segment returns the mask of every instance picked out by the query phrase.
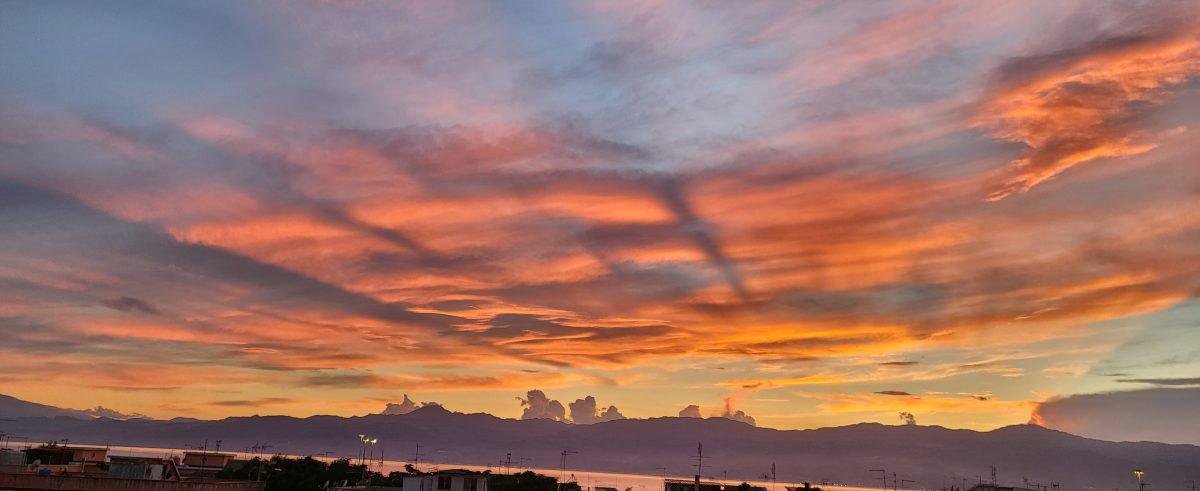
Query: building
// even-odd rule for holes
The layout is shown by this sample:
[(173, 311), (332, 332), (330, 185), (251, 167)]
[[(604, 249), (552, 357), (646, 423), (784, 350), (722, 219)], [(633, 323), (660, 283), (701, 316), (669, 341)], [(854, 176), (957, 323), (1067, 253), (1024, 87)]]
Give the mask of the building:
[(150, 457), (111, 456), (109, 466), (108, 477), (126, 479), (164, 481), (180, 481), (180, 475), (174, 460)]
[(266, 482), (240, 481), (230, 482), (208, 481), (197, 482), (181, 481), (158, 481), (72, 475), (40, 475), (29, 473), (10, 473), (0, 472), (0, 490), (61, 490), (84, 491), (264, 491)]
[(404, 491), (404, 488), (400, 487), (383, 486), (375, 485), (344, 485), (346, 486), (335, 487), (331, 488), (331, 491)]
[(25, 455), (22, 451), (11, 449), (0, 449), (0, 466), (21, 466), (25, 465)]
[(721, 483), (710, 481), (701, 481), (698, 477), (694, 480), (670, 479), (664, 479), (664, 491), (695, 491), (698, 485), (700, 491), (724, 491), (725, 487)]
[(46, 446), (25, 449), (25, 464), (30, 465), (56, 466), (78, 464), (101, 463), (106, 461), (107, 449), (96, 447), (56, 446)]
[(487, 475), (481, 473), (465, 470), (458, 469), (441, 471), (432, 474), (404, 477), (403, 486), (404, 491), (487, 491), (488, 487)]
[(221, 469), (225, 467), (235, 456), (234, 454), (213, 452), (197, 451), (185, 452), (181, 464), (185, 466), (202, 468), (206, 467), (210, 468)]
[(179, 465), (178, 469), (181, 475), (185, 478), (203, 478), (214, 477), (234, 459), (235, 454), (200, 451), (190, 451), (185, 453)]
[(1037, 491), (1039, 490), (1010, 486), (1004, 486), (994, 485), (990, 484), (979, 484), (969, 489), (969, 491)]

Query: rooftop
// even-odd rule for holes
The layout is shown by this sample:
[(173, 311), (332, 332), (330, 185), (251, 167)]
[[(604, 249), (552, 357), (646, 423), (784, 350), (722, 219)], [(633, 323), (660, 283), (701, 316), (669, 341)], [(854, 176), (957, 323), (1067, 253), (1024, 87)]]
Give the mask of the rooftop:
[[(679, 479), (669, 478), (664, 480), (664, 482), (670, 484), (686, 484), (690, 485), (695, 484), (695, 479)], [(721, 486), (722, 484), (718, 482), (701, 480), (700, 483), (701, 485), (710, 486)]]

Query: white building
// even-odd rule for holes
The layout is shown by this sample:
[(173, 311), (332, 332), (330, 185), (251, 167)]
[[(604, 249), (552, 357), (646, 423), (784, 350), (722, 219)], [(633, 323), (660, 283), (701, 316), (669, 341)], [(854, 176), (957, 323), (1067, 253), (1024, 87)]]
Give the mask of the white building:
[(488, 491), (487, 475), (465, 470), (447, 470), (425, 475), (405, 477), (403, 483), (403, 491)]

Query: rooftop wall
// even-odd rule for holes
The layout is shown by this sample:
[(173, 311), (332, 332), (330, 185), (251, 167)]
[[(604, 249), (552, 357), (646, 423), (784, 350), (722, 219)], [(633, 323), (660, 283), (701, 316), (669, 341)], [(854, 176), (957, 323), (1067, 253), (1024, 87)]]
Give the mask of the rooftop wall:
[(156, 481), (66, 476), (40, 476), (29, 474), (0, 474), (0, 489), (31, 490), (94, 491), (263, 491), (266, 487), (264, 482), (214, 482)]

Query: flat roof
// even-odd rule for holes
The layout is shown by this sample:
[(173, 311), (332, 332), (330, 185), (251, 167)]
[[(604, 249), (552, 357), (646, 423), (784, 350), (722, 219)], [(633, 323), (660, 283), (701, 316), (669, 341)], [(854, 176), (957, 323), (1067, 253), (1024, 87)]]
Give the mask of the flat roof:
[(72, 446), (58, 445), (54, 446), (32, 447), (26, 450), (53, 450), (76, 451), (80, 450), (89, 451), (106, 451), (109, 449), (105, 447)]
[(156, 462), (165, 461), (172, 461), (168, 458), (159, 457), (141, 456), (109, 456), (110, 460), (115, 461), (121, 460), (128, 461), (152, 461)]
[(473, 471), (465, 469), (446, 469), (448, 470), (443, 470), (432, 473), (432, 475), (470, 476), (476, 476), (487, 477), (489, 474), (477, 471)]
[[(675, 484), (695, 484), (695, 480), (687, 479), (679, 479), (667, 478), (669, 479), (664, 479), (664, 483)], [(707, 481), (701, 480), (699, 483), (706, 486), (720, 486), (723, 484), (718, 482), (712, 481)]]

